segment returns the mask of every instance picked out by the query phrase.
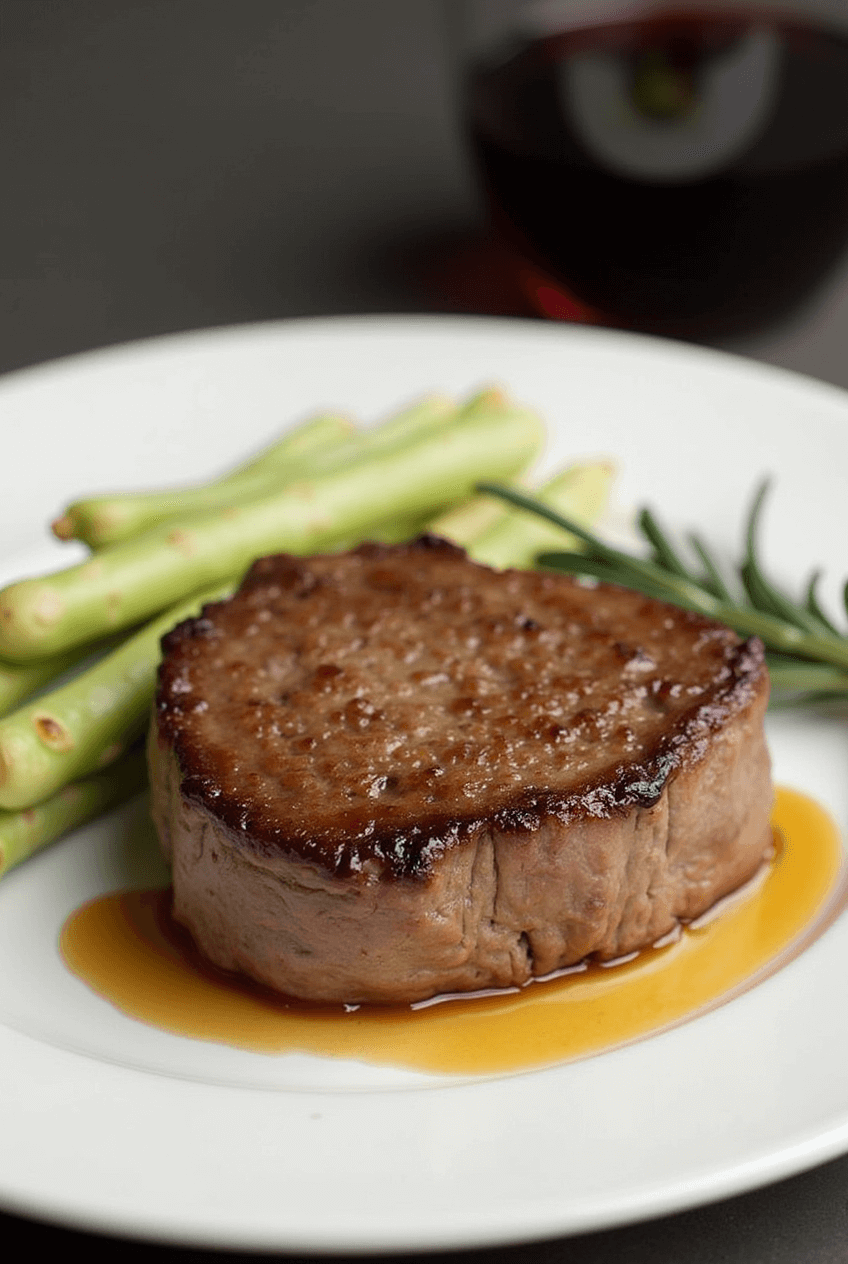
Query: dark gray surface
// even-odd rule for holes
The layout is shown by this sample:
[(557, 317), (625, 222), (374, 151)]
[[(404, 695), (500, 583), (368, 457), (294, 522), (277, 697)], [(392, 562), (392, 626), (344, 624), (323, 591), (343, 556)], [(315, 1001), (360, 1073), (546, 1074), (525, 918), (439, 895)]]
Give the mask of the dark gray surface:
[[(3, 0), (0, 9), (0, 371), (96, 346), (175, 330), (249, 320), (343, 312), (427, 310), (433, 303), (416, 279), (415, 262), (424, 246), (473, 225), (479, 211), (452, 110), (450, 61), (440, 6), (433, 0)], [(665, 1220), (549, 1243), (472, 1254), (488, 1264), (631, 1261), (749, 1264), (827, 1264), (848, 1259), (848, 1162), (848, 1157), (764, 1190)], [(790, 326), (736, 346), (744, 352), (848, 386), (848, 266)], [(124, 1258), (215, 1258), (210, 1253), (131, 1245), (0, 1215), (1, 1240), (22, 1250), (63, 1252), (78, 1244), (96, 1261), (120, 1250)]]
[(0, 371), (86, 348), (173, 330), (276, 317), (410, 308), (417, 295), (404, 285), (402, 253), (409, 242), (472, 219), (475, 203), (452, 122), (438, 8), (421, 0), (330, 0), (51, 0), (7, 0), (0, 8), (0, 279)]

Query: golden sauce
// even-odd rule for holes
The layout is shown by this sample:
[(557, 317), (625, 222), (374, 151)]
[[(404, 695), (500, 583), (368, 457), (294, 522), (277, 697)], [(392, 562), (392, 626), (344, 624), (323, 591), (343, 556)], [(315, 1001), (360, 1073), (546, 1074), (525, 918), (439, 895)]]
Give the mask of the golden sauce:
[(290, 1002), (202, 963), (187, 935), (169, 919), (169, 891), (132, 891), (99, 897), (72, 914), (62, 930), (61, 949), (68, 967), (92, 988), (128, 1015), (173, 1033), (267, 1054), (297, 1051), (435, 1072), (485, 1074), (526, 1069), (600, 1052), (666, 1028), (727, 999), (778, 966), (823, 928), (825, 900), (833, 893), (843, 858), (837, 829), (825, 812), (806, 796), (780, 788), (774, 809), (775, 855), (759, 878), (709, 917), (685, 929), (676, 941), (610, 967), (595, 965), (519, 990), (414, 1007), (343, 1009)]

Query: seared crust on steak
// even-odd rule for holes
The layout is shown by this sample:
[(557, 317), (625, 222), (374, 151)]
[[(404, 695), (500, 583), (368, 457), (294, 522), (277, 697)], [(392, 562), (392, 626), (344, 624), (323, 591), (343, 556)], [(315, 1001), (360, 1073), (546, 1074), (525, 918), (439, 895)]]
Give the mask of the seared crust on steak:
[(154, 818), (173, 867), (175, 912), (210, 960), (296, 996), (344, 1002), (417, 1000), (441, 992), (516, 985), (592, 955), (608, 959), (648, 945), (752, 877), (770, 844), (771, 781), (762, 721), (769, 691), (761, 645), (708, 620), (609, 585), (588, 587), (562, 575), (481, 568), (448, 542), (426, 536), (402, 546), (366, 545), (340, 556), (265, 558), (254, 565), (234, 599), (208, 607), (165, 637), (150, 752)]

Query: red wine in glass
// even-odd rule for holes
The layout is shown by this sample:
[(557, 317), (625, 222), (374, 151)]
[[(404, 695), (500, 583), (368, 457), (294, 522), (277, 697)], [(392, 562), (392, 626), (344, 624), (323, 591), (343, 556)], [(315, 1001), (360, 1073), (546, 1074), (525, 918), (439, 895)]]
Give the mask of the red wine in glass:
[(514, 40), (472, 67), (465, 85), (465, 110), (472, 147), (484, 184), (497, 237), (506, 245), (525, 293), (543, 315), (570, 315), (680, 337), (710, 337), (766, 330), (803, 304), (836, 264), (848, 241), (848, 32), (743, 7), (720, 11), (666, 11), (635, 20), (611, 22)]

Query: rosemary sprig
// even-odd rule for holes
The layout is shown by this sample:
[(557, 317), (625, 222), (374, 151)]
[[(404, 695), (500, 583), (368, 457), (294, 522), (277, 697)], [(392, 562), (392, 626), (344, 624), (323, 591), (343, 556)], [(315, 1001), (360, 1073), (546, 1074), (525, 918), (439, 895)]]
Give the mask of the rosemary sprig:
[[(781, 704), (848, 702), (848, 638), (825, 613), (818, 599), (819, 570), (812, 573), (802, 598), (796, 602), (769, 579), (760, 563), (758, 541), (759, 525), (769, 486), (767, 479), (757, 489), (746, 522), (743, 557), (734, 580), (725, 577), (707, 544), (693, 533), (687, 541), (698, 562), (694, 566), (681, 556), (650, 509), (641, 510), (638, 525), (651, 551), (645, 559), (611, 547), (592, 532), (515, 489), (493, 484), (481, 484), (479, 489), (543, 517), (579, 538), (581, 551), (544, 552), (536, 559), (540, 566), (621, 585), (724, 622), (743, 636), (758, 635), (767, 647), (774, 702)], [(843, 596), (848, 612), (848, 581)]]

